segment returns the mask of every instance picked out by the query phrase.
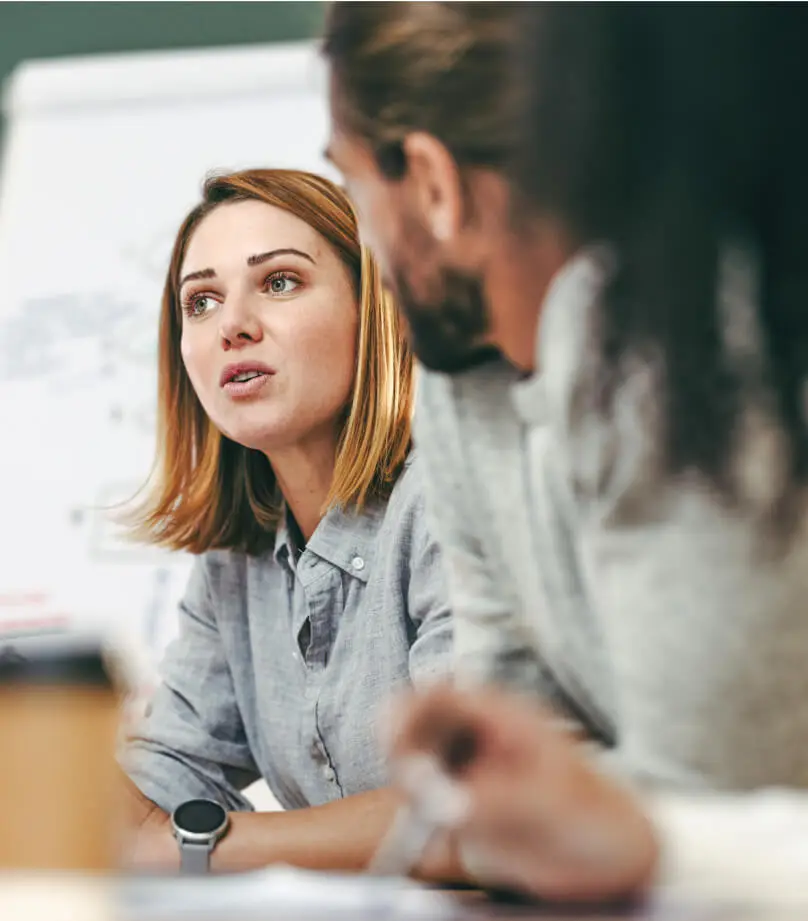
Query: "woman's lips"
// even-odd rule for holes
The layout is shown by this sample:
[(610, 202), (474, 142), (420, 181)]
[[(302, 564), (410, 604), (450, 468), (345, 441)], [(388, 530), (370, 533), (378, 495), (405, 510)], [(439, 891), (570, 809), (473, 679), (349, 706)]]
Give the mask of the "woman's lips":
[(258, 393), (267, 383), (274, 376), (269, 373), (261, 372), (257, 376), (242, 382), (231, 381), (224, 384), (222, 388), (229, 397), (236, 399), (249, 397)]

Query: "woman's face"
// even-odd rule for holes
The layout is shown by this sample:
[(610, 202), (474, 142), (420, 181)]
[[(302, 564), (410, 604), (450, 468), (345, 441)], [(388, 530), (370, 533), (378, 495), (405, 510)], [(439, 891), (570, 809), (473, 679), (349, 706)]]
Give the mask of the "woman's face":
[(342, 413), (348, 402), (355, 373), (358, 311), (350, 274), (328, 242), (303, 221), (288, 212), (255, 200), (222, 204), (204, 218), (191, 236), (180, 272), (180, 302), (183, 310), (181, 350), (186, 370), (200, 402), (215, 425), (234, 442), (268, 453), (337, 435)]

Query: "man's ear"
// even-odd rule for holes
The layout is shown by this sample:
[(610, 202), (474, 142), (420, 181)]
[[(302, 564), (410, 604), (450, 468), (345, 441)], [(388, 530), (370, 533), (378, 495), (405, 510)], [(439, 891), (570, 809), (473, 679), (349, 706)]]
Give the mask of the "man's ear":
[(412, 132), (404, 139), (403, 148), (407, 164), (406, 177), (425, 225), (435, 239), (443, 243), (451, 241), (462, 229), (464, 208), (463, 191), (458, 165), (446, 147), (434, 136), (424, 132)]

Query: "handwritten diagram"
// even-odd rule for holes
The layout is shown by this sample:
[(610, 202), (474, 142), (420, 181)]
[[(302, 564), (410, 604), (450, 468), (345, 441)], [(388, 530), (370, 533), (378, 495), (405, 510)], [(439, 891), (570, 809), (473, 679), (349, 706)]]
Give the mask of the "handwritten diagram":
[[(121, 523), (121, 503), (131, 500), (148, 476), (154, 447), (156, 415), (157, 334), (163, 273), (170, 251), (172, 232), (157, 233), (144, 243), (122, 244), (119, 264), (83, 284), (25, 296), (14, 311), (0, 317), (0, 404), (3, 428), (18, 433), (33, 460), (6, 467), (11, 475), (4, 491), (29, 495), (12, 514), (32, 532), (16, 548), (19, 555), (35, 551), (46, 559), (59, 552), (65, 580), (73, 582), (69, 595), (78, 606), (106, 607), (123, 625), (143, 680), (153, 681), (155, 665), (175, 630), (175, 611), (191, 561), (185, 556), (133, 543)], [(53, 551), (34, 538), (43, 528)], [(30, 584), (36, 587), (35, 563), (30, 563)], [(109, 282), (112, 275), (120, 276), (120, 286)]]

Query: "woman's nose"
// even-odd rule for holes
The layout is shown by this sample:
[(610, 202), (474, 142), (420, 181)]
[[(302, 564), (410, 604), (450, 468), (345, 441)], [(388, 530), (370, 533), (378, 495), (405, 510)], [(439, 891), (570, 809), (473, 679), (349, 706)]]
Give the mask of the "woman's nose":
[(260, 341), (263, 336), (263, 332), (257, 317), (251, 308), (248, 298), (238, 297), (230, 297), (222, 304), (219, 315), (220, 325), (220, 334), (225, 348), (237, 348), (243, 345)]

